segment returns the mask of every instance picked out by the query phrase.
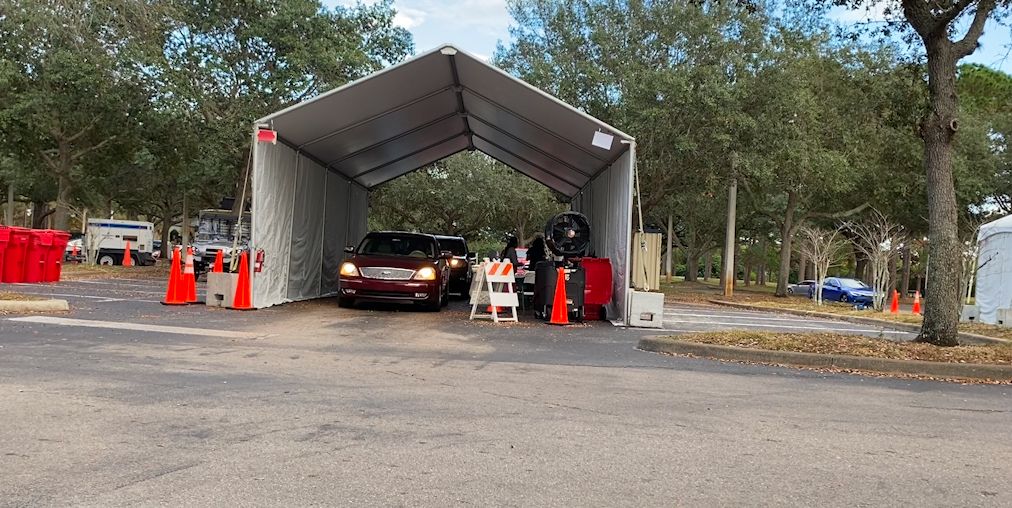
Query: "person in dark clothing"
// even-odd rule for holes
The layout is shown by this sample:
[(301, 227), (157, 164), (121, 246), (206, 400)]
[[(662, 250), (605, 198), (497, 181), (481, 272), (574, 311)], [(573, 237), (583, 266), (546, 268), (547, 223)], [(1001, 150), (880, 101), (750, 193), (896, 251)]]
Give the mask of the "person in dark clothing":
[(543, 261), (547, 259), (547, 254), (546, 245), (543, 236), (539, 234), (535, 238), (530, 245), (527, 252), (527, 261), (530, 270), (534, 270), (538, 262)]
[(517, 239), (514, 235), (508, 236), (505, 248), (500, 255), (500, 258), (504, 260), (510, 260), (514, 266), (518, 266), (518, 258), (516, 250), (519, 244)]

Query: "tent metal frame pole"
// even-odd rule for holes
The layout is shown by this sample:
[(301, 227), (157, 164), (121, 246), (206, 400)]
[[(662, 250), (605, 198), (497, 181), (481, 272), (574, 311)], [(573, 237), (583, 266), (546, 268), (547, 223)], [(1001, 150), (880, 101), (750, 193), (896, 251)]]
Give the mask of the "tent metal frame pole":
[(460, 115), (456, 111), (448, 114), (420, 125), (391, 137), (363, 148), (354, 151), (326, 164), (327, 167), (335, 165), (374, 149), (380, 147), (414, 133)]
[(463, 87), (461, 84), (454, 53), (447, 55), (449, 61), (454, 88), (453, 87), (458, 107), (458, 113), (462, 115), (464, 127), (468, 135), (469, 148), (473, 148), (473, 131), (470, 125), (468, 116), (466, 116), (466, 110), (463, 99)]
[(479, 99), (499, 109), (546, 134), (573, 147), (587, 155), (601, 162), (608, 162), (604, 159), (583, 147), (543, 127), (497, 102), (464, 85), (463, 89)]
[(581, 187), (566, 178), (562, 177), (519, 155), (484, 137), (477, 133), (474, 133), (474, 136), (500, 150), (517, 158), (523, 162), (571, 186), (579, 192)]
[(430, 144), (377, 166), (363, 172), (354, 176), (353, 179), (357, 180), (362, 177), (413, 156), (430, 149), (442, 145), (467, 134), (466, 132), (458, 132), (451, 136), (436, 142)]
[(549, 158), (555, 162), (585, 176), (589, 178), (594, 176), (554, 156), (502, 129), (481, 117), (470, 112), (468, 115), (483, 124), (536, 152), (544, 156)]
[(308, 141), (296, 147), (301, 150), (305, 147), (338, 135), (393, 113), (397, 112), (441, 94), (454, 89), (454, 86), (446, 86), (403, 104), (387, 110), (344, 127)]

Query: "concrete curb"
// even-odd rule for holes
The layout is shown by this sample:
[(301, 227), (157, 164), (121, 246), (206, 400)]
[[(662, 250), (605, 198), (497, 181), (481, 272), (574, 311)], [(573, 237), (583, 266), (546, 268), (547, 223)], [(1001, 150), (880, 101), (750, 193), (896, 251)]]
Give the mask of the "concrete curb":
[[(734, 302), (729, 302), (716, 299), (709, 299), (710, 303), (717, 305), (748, 310), (779, 313), (808, 317), (814, 317), (883, 327), (891, 329), (916, 333), (920, 332), (920, 326), (912, 324), (889, 321), (880, 319), (855, 316), (847, 316), (822, 312), (760, 306)], [(1008, 344), (1012, 342), (1004, 339), (964, 332), (959, 332), (959, 340), (965, 344)]]
[(69, 311), (69, 305), (67, 300), (57, 299), (51, 299), (47, 300), (0, 300), (0, 312), (12, 313), (33, 312), (52, 312)]
[(937, 362), (860, 357), (854, 356), (766, 350), (688, 342), (660, 336), (649, 336), (640, 340), (637, 347), (641, 350), (660, 353), (685, 354), (723, 360), (760, 363), (767, 363), (824, 368), (828, 367), (869, 371), (885, 373), (919, 375), (932, 377), (974, 379), (1005, 380), (1012, 380), (1012, 366)]

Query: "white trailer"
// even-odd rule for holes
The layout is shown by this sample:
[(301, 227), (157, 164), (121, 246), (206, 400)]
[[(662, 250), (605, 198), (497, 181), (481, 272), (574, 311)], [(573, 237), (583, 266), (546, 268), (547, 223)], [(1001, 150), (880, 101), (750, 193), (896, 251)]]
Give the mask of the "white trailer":
[(87, 219), (87, 229), (84, 243), (86, 252), (90, 261), (102, 265), (121, 265), (128, 240), (134, 265), (147, 266), (152, 265), (156, 262), (153, 256), (153, 224), (149, 222), (108, 219)]

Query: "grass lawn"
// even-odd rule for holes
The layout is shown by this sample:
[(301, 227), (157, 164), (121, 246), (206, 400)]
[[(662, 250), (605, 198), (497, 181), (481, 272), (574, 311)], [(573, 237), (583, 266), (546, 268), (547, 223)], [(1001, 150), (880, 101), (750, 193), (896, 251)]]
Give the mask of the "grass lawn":
[[(774, 296), (775, 285), (745, 287), (739, 284), (735, 286), (735, 294), (731, 299), (724, 298), (718, 280), (690, 282), (677, 279), (671, 283), (662, 283), (661, 290), (665, 293), (667, 302), (706, 303), (712, 299), (717, 299), (758, 306), (776, 310), (780, 309), (809, 311), (840, 315), (842, 317), (853, 316), (918, 325), (922, 323), (922, 317), (905, 310), (896, 315), (870, 310), (857, 310), (851, 305), (834, 302), (826, 302), (821, 306), (804, 297), (792, 297), (782, 298)], [(1012, 328), (1002, 327), (980, 323), (960, 323), (959, 327), (961, 331), (1002, 339), (1012, 340)]]
[(846, 355), (864, 357), (941, 362), (1012, 365), (1012, 345), (982, 345), (950, 347), (946, 348), (916, 343), (899, 343), (881, 339), (829, 333), (812, 333), (806, 334), (748, 331), (727, 331), (696, 333), (672, 336), (671, 339), (702, 343), (756, 349)]
[(169, 263), (158, 261), (154, 266), (136, 266), (132, 267), (91, 265), (87, 264), (65, 263), (62, 268), (61, 280), (75, 280), (109, 278), (162, 279), (167, 279), (169, 271)]

